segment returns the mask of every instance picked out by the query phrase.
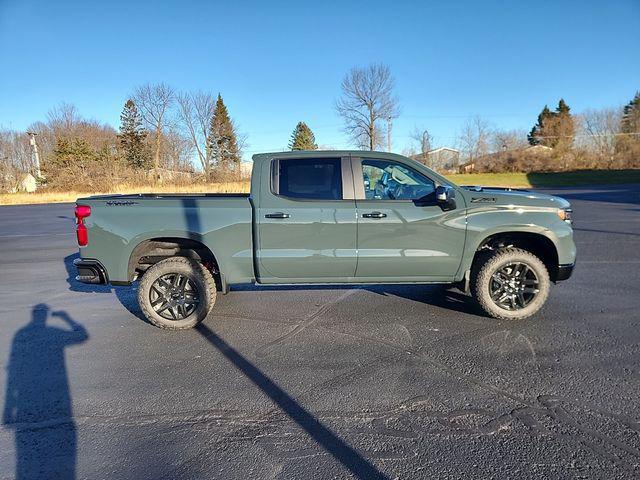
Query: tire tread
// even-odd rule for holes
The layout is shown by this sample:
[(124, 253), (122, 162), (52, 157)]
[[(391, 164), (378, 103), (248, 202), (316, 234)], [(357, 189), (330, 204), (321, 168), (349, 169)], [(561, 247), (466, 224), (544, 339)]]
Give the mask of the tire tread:
[[(548, 295), (550, 279), (548, 270), (542, 261), (534, 254), (526, 250), (515, 247), (509, 247), (493, 251), (489, 251), (476, 261), (472, 269), (470, 287), (472, 295), (481, 309), (491, 317), (501, 320), (522, 320), (530, 317), (536, 313), (545, 302)], [(532, 311), (530, 313), (517, 315), (509, 315), (505, 309), (503, 314), (501, 310), (494, 308), (495, 306), (488, 294), (484, 294), (482, 283), (486, 274), (494, 268), (496, 264), (503, 262), (506, 255), (528, 257), (536, 264), (536, 268), (540, 269), (544, 278), (540, 282), (547, 282), (542, 294), (544, 297), (539, 308)]]
[[(186, 257), (170, 257), (155, 264), (146, 271), (140, 281), (138, 292), (138, 301), (143, 314), (148, 321), (156, 327), (168, 330), (182, 330), (192, 328), (203, 320), (207, 315), (215, 303), (216, 297), (216, 290), (215, 281), (210, 271), (202, 264)], [(143, 296), (143, 292), (146, 292), (151, 283), (157, 278), (152, 274), (157, 270), (163, 269), (166, 266), (171, 264), (188, 265), (199, 277), (200, 275), (206, 286), (206, 291), (202, 293), (209, 303), (205, 313), (192, 324), (177, 326), (170, 323), (161, 322), (154, 318), (152, 309), (150, 305)]]

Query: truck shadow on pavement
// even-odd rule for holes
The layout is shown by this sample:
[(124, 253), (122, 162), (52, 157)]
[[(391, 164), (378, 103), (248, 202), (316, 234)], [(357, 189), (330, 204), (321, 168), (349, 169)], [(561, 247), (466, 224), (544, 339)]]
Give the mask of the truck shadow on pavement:
[(138, 305), (136, 289), (137, 284), (133, 286), (116, 287), (109, 285), (89, 284), (81, 283), (75, 279), (77, 273), (76, 268), (73, 264), (74, 259), (79, 258), (79, 253), (74, 253), (64, 257), (64, 264), (67, 274), (66, 280), (70, 291), (86, 293), (113, 293), (121, 304), (133, 315), (147, 323), (147, 321)]
[[(471, 297), (461, 292), (449, 289), (442, 285), (404, 285), (400, 284), (392, 285), (387, 284), (363, 286), (335, 285), (320, 285), (286, 286), (244, 284), (231, 286), (230, 292), (279, 291), (338, 290), (360, 289), (384, 296), (393, 296), (453, 311), (486, 317), (473, 301)], [(131, 286), (115, 287), (108, 285), (94, 285), (81, 283), (75, 280), (76, 269), (72, 262), (79, 257), (78, 253), (68, 255), (64, 259), (64, 263), (67, 274), (67, 282), (70, 290), (75, 292), (92, 293), (113, 293), (125, 309), (144, 322), (148, 323), (141, 310), (138, 306), (136, 284)]]
[(201, 323), (195, 328), (198, 332), (259, 389), (270, 398), (273, 403), (313, 439), (320, 446), (357, 478), (364, 479), (388, 479), (386, 475), (381, 472), (355, 449), (324, 425), (311, 413), (302, 406), (290, 395), (218, 335), (205, 325)]
[(449, 310), (488, 318), (479, 309), (471, 297), (459, 291), (453, 290), (445, 285), (411, 284), (388, 284), (357, 286), (343, 285), (318, 285), (288, 286), (267, 285), (259, 286), (252, 284), (245, 284), (232, 286), (230, 292), (291, 291), (336, 290), (349, 290), (353, 289), (363, 290), (383, 296), (393, 296), (416, 302)]
[[(8, 362), (5, 401), (3, 415), (3, 425), (15, 434), (16, 463), (15, 478), (19, 480), (47, 478), (75, 479), (77, 437), (64, 353), (65, 348), (85, 342), (89, 337), (85, 328), (73, 319), (64, 311), (51, 311), (47, 304), (38, 304), (33, 307), (31, 321), (15, 334)], [(61, 328), (47, 325), (47, 320), (56, 317), (70, 328)]]

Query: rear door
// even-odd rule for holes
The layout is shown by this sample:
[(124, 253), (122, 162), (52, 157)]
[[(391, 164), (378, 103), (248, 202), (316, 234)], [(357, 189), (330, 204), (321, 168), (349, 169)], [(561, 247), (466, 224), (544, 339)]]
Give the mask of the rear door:
[(336, 157), (311, 158), (302, 156), (298, 158), (286, 157), (273, 159), (270, 164), (270, 184), (265, 192), (265, 181), (257, 210), (258, 244), (257, 256), (260, 281), (264, 283), (287, 281), (293, 283), (321, 281), (342, 281), (355, 275), (356, 261), (356, 235), (357, 229), (352, 172), (348, 158)]
[(435, 182), (423, 172), (406, 163), (394, 160), (377, 158), (354, 158), (353, 167), (358, 219), (358, 258), (356, 276), (361, 281), (422, 281), (447, 281), (453, 278), (459, 267), (464, 247), (466, 226), (463, 206), (460, 202), (457, 208), (451, 211), (444, 211), (435, 201)]

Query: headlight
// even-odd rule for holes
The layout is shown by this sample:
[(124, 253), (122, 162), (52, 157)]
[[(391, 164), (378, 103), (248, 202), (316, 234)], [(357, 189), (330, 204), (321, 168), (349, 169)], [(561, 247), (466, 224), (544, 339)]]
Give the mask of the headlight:
[(559, 209), (558, 208), (557, 213), (560, 219), (570, 224), (572, 224), (572, 209), (568, 208), (566, 209)]

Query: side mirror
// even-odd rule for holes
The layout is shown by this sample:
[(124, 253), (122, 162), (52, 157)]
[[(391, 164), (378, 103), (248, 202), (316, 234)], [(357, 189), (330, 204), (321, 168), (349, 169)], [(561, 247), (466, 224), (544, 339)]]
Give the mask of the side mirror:
[(436, 199), (437, 203), (442, 209), (444, 211), (452, 210), (456, 208), (455, 191), (452, 187), (448, 186), (438, 186), (436, 189)]

